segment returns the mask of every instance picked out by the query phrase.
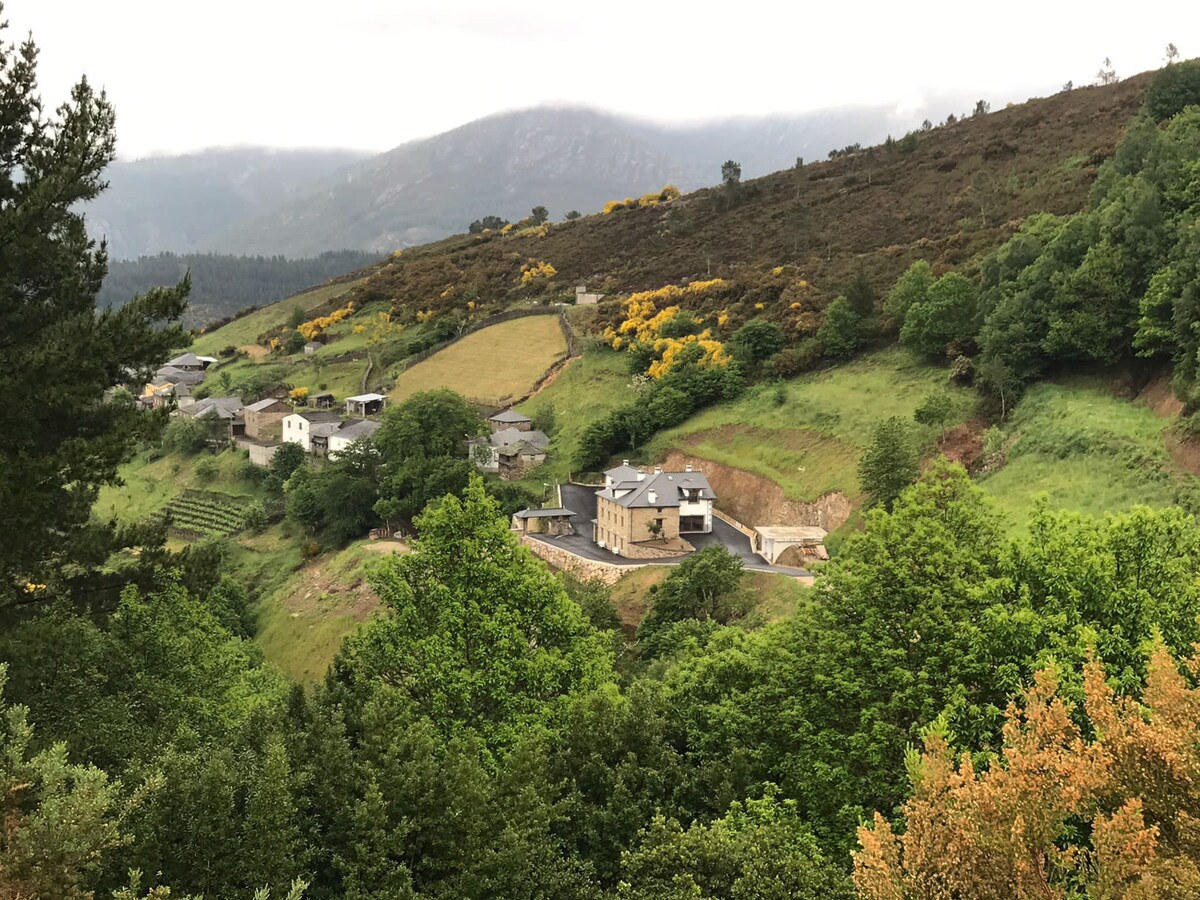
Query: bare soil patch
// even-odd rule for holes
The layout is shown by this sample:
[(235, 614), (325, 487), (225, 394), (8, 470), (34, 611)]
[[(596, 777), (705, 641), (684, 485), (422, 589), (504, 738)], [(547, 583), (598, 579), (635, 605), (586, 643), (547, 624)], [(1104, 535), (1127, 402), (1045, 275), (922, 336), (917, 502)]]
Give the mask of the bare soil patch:
[(1145, 386), (1137, 396), (1136, 401), (1152, 409), (1158, 415), (1164, 418), (1175, 418), (1182, 412), (1183, 403), (1175, 394), (1168, 379), (1163, 376), (1152, 380)]
[(270, 352), (269, 349), (258, 344), (245, 344), (238, 349), (246, 353), (250, 358), (256, 361), (260, 361), (268, 356)]
[(673, 450), (667, 456), (663, 464), (671, 470), (681, 470), (687, 464), (706, 475), (718, 498), (717, 506), (736, 520), (752, 527), (758, 525), (815, 525), (832, 532), (847, 521), (854, 504), (840, 491), (830, 492), (810, 502), (787, 499), (779, 485), (753, 473)]
[(966, 470), (971, 470), (983, 453), (983, 432), (987, 426), (986, 420), (974, 419), (950, 428), (937, 445), (937, 451), (951, 461), (960, 463)]

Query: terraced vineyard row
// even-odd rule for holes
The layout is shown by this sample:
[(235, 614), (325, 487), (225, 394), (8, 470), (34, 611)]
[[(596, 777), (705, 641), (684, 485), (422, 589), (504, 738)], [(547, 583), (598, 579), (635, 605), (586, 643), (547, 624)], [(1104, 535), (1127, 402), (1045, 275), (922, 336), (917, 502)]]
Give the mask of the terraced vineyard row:
[(245, 513), (238, 505), (217, 495), (190, 492), (172, 500), (158, 515), (159, 520), (169, 520), (171, 529), (184, 537), (200, 538), (211, 536), (227, 536), (243, 530), (245, 526)]

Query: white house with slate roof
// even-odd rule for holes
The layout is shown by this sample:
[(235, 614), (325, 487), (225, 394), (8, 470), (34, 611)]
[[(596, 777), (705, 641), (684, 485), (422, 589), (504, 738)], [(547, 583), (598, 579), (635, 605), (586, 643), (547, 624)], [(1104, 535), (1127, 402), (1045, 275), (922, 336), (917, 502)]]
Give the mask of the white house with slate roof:
[(605, 487), (597, 492), (597, 516), (593, 523), (593, 539), (598, 545), (621, 555), (635, 557), (645, 555), (638, 547), (651, 542), (669, 544), (687, 533), (708, 533), (712, 531), (713, 506), (716, 496), (706, 477), (689, 466), (682, 472), (665, 472), (658, 466), (650, 474), (631, 466), (626, 459), (623, 465), (605, 472)]
[(341, 427), (329, 434), (327, 449), (328, 457), (332, 459), (347, 449), (350, 445), (359, 440), (370, 440), (383, 424), (378, 420), (347, 420), (341, 423)]

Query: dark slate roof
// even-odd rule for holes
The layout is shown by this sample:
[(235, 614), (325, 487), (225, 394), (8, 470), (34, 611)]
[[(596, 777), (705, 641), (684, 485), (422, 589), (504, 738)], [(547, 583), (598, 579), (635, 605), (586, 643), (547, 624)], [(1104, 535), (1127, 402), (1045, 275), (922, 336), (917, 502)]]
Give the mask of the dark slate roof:
[(546, 455), (546, 448), (535, 444), (529, 441), (517, 441), (519, 442), (505, 445), (498, 449), (498, 455), (502, 457), (506, 457), (518, 456), (525, 453), (533, 455), (541, 454)]
[[(611, 488), (606, 488), (597, 492), (597, 497), (608, 500), (626, 508), (662, 508), (677, 507), (688, 489), (699, 489), (702, 500), (715, 500), (716, 496), (705, 476), (698, 472), (665, 472), (646, 475), (644, 480), (619, 482)], [(655, 495), (654, 503), (650, 501), (649, 496), (652, 491)]]
[(344, 422), (340, 429), (335, 432), (338, 437), (352, 441), (364, 438), (370, 438), (378, 431), (382, 424), (378, 421), (364, 419)]
[(507, 409), (497, 413), (489, 418), (489, 421), (501, 423), (525, 423), (532, 422), (532, 419), (511, 409)]
[(338, 412), (329, 410), (321, 410), (317, 411), (310, 411), (296, 412), (295, 414), (300, 416), (311, 424), (336, 422), (340, 424), (342, 420), (341, 416)]
[(261, 412), (266, 410), (276, 403), (282, 403), (287, 406), (286, 402), (274, 397), (268, 397), (244, 407), (246, 409), (255, 412)]
[(189, 352), (167, 361), (163, 366), (173, 366), (177, 367), (188, 366), (201, 366), (205, 363), (200, 357), (193, 353)]
[(571, 517), (577, 515), (574, 511), (562, 507), (558, 508), (530, 509), (522, 509), (513, 515), (518, 518), (524, 519), (556, 517)]
[(522, 443), (526, 443), (536, 448), (543, 450), (548, 447), (550, 440), (544, 432), (538, 431), (521, 431), (515, 428), (507, 428), (490, 435), (487, 439), (491, 445), (501, 450)]
[(636, 481), (641, 474), (641, 470), (626, 463), (622, 465), (606, 471), (605, 476), (615, 482), (632, 481)]

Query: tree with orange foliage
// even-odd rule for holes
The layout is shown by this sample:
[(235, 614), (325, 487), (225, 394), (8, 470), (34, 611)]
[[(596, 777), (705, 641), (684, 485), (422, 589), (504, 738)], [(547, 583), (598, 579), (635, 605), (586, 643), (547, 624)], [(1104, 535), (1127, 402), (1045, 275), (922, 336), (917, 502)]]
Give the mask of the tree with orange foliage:
[[(1117, 695), (1106, 681), (1104, 666), (1094, 660), (1085, 667), (1084, 729), (1070, 703), (1063, 699), (1054, 668), (1040, 670), (1022, 705), (1013, 702), (1007, 710), (1002, 756), (977, 769), (968, 755), (957, 759), (944, 720), (928, 730), (923, 753), (911, 750), (907, 762), (914, 793), (902, 808), (905, 830), (898, 835), (878, 812), (872, 826), (859, 827), (860, 848), (854, 858), (854, 880), (861, 900), (1057, 898), (1160, 900), (1200, 896), (1200, 689), (1191, 685), (1164, 644), (1156, 640), (1141, 701)], [(1185, 664), (1192, 681), (1200, 674), (1200, 653)]]

